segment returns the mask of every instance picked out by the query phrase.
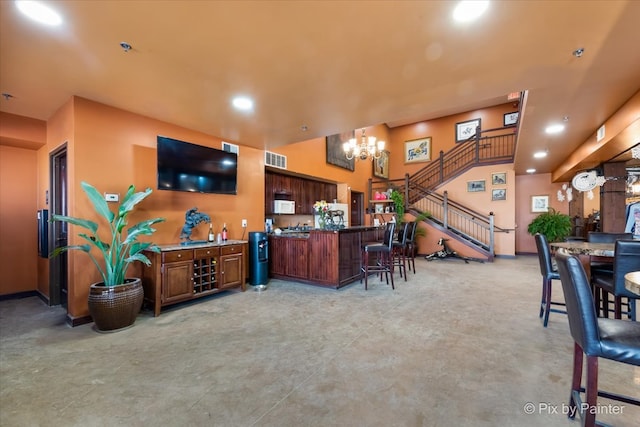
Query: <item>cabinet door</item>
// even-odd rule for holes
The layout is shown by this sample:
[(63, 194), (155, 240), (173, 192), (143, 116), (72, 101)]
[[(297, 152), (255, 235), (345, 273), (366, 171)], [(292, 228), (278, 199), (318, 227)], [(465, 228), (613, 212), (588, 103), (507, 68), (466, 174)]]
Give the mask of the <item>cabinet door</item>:
[(306, 279), (308, 276), (308, 260), (307, 262), (308, 247), (306, 238), (286, 238), (286, 272), (286, 276)]
[(220, 257), (220, 274), (219, 289), (225, 289), (242, 285), (243, 277), (243, 266), (242, 262), (243, 258), (242, 254), (236, 254), (232, 255), (225, 255)]
[(273, 210), (274, 190), (275, 192), (274, 185), (274, 174), (266, 172), (265, 175), (265, 215), (269, 215), (273, 214)]
[(282, 237), (269, 237), (269, 273), (272, 275), (286, 275), (286, 267), (288, 263), (286, 248), (286, 238)]
[(193, 294), (193, 266), (191, 261), (164, 264), (162, 276), (162, 303), (169, 303), (192, 298)]

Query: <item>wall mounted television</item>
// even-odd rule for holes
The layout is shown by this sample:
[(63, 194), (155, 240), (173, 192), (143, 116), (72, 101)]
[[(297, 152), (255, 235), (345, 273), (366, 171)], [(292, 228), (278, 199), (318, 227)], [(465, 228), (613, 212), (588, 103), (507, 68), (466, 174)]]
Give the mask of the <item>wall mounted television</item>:
[(217, 149), (194, 144), (162, 136), (157, 136), (157, 182), (159, 190), (168, 190), (205, 193), (230, 194), (237, 194), (237, 154)]

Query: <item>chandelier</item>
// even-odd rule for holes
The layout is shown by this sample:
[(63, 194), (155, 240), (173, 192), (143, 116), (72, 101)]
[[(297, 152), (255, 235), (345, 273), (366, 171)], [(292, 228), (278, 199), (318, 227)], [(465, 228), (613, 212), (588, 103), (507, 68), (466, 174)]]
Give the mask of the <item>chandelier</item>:
[(380, 158), (385, 145), (385, 141), (377, 141), (375, 136), (365, 137), (365, 130), (363, 127), (360, 142), (359, 144), (356, 138), (352, 138), (348, 141), (343, 143), (343, 147), (348, 160), (352, 160), (354, 157), (363, 160), (370, 158), (371, 160)]

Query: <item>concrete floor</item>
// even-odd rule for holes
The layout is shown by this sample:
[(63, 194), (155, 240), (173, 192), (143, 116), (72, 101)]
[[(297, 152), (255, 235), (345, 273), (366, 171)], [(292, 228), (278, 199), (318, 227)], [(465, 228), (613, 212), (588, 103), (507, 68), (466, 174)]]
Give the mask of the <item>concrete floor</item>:
[[(157, 319), (145, 310), (132, 328), (112, 334), (99, 334), (89, 325), (72, 328), (66, 327), (61, 307), (49, 308), (36, 297), (0, 302), (0, 426), (476, 426), (578, 426), (561, 413), (569, 395), (573, 345), (565, 316), (552, 313), (548, 329), (543, 328), (538, 317), (541, 282), (537, 257), (525, 256), (483, 264), (452, 259), (416, 262), (418, 274), (410, 274), (408, 283), (398, 279), (396, 291), (374, 279), (367, 291), (357, 282), (339, 291), (273, 279), (267, 292), (231, 292), (166, 310)], [(640, 393), (640, 368), (608, 361), (600, 361), (600, 388), (639, 397)], [(615, 426), (640, 426), (640, 408), (600, 399), (600, 412), (623, 412), (617, 415), (602, 415), (598, 418)], [(554, 282), (555, 299), (561, 298), (560, 282)], [(533, 404), (533, 415), (525, 412), (529, 402)]]

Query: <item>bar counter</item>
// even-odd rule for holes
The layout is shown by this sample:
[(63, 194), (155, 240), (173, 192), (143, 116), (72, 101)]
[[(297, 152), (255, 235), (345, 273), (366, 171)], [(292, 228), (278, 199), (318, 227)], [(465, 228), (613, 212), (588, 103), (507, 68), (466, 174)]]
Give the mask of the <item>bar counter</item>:
[(361, 226), (356, 226), (337, 230), (324, 230), (316, 229), (306, 232), (274, 234), (269, 234), (269, 271), (270, 277), (281, 279), (298, 281), (315, 285), (338, 289), (360, 278), (361, 247), (363, 242), (380, 241), (385, 227)]

